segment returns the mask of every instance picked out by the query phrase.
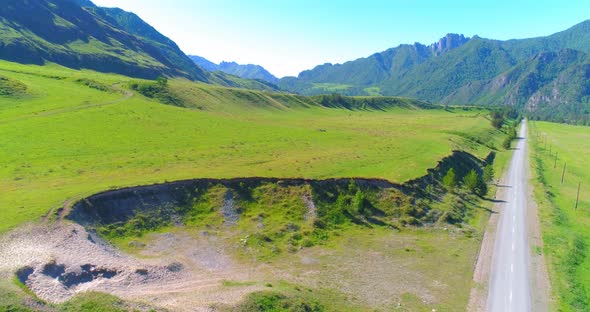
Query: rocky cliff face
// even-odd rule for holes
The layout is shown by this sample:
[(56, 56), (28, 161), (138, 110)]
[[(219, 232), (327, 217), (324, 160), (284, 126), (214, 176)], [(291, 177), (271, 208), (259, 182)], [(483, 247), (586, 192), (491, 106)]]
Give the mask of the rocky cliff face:
[(434, 55), (440, 55), (445, 53), (451, 50), (461, 46), (470, 40), (470, 38), (466, 37), (462, 34), (448, 34), (437, 42), (430, 45), (430, 49)]

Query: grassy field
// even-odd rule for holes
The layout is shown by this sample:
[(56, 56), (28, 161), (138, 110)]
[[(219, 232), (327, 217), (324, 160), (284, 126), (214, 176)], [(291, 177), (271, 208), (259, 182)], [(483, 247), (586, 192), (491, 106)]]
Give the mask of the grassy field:
[[(384, 178), (398, 183), (421, 176), (454, 149), (463, 149), (482, 157), (501, 142), (502, 134), (489, 125), (486, 110), (424, 110), (413, 108), (392, 108), (385, 110), (360, 110), (330, 109), (300, 101), (300, 97), (223, 88), (179, 80), (170, 82), (171, 88), (190, 100), (193, 110), (165, 105), (137, 94), (126, 94), (122, 91), (130, 79), (122, 76), (99, 74), (87, 71), (75, 71), (56, 66), (36, 67), (0, 62), (0, 75), (27, 86), (24, 94), (0, 97), (0, 210), (3, 217), (0, 233), (23, 222), (36, 220), (68, 199), (116, 187), (198, 177), (270, 176), (319, 178), (359, 176)], [(110, 88), (106, 92), (79, 82), (81, 78), (94, 81)]]
[[(565, 311), (588, 311), (590, 307), (590, 258), (588, 254), (590, 243), (590, 170), (587, 163), (590, 158), (590, 128), (543, 122), (533, 122), (531, 127), (532, 165), (535, 170), (536, 198), (540, 208), (544, 246), (552, 286), (556, 302), (552, 310)], [(579, 183), (581, 183), (580, 199), (576, 210), (575, 206)], [(565, 165), (565, 173), (562, 184), (561, 180)]]
[[(443, 109), (408, 99), (359, 97), (342, 101), (337, 97), (304, 97), (287, 94), (225, 88), (177, 79), (168, 81), (165, 94), (154, 96), (172, 105), (167, 105), (130, 89), (131, 83), (154, 85), (122, 76), (72, 70), (54, 65), (39, 67), (0, 62), (0, 197), (0, 234), (28, 221), (35, 221), (66, 202), (112, 188), (192, 178), (272, 177), (313, 178), (356, 177), (381, 178), (400, 183), (423, 176), (454, 150), (464, 150), (482, 159), (496, 149), (495, 170), (499, 176), (510, 154), (500, 148), (505, 133), (490, 126), (489, 111), (472, 108)], [(465, 306), (471, 283), (471, 274), (488, 214), (485, 209), (492, 204), (459, 189), (439, 202), (424, 203), (441, 212), (456, 206), (464, 207), (465, 218), (449, 231), (446, 224), (424, 229), (410, 227), (397, 233), (386, 226), (373, 227), (346, 220), (329, 229), (329, 239), (315, 236), (315, 224), (297, 223), (301, 233), (281, 237), (286, 222), (295, 222), (292, 213), (301, 212), (301, 196), (308, 191), (303, 189), (267, 198), (273, 187), (257, 189), (253, 194), (262, 203), (278, 201), (277, 213), (268, 213), (266, 204), (243, 202), (245, 219), (232, 231), (218, 230), (221, 241), (232, 247), (249, 233), (265, 235), (232, 254), (239, 262), (268, 261), (268, 266), (295, 277), (320, 268), (324, 275), (301, 280), (277, 277), (271, 273), (255, 282), (260, 285), (272, 284), (282, 297), (272, 293), (244, 299), (245, 310), (252, 300), (279, 303), (291, 300), (319, 301), (329, 310), (383, 308), (409, 311), (435, 308), (441, 311), (459, 311)], [(219, 214), (203, 201), (193, 209), (205, 212), (186, 224), (190, 229), (160, 228), (155, 233), (200, 233), (203, 227), (220, 224)], [(0, 278), (0, 307), (13, 303), (17, 306), (25, 294), (10, 280)], [(129, 253), (140, 252), (128, 248), (130, 240), (144, 240), (148, 245), (151, 236), (115, 235), (104, 232), (105, 236)], [(54, 309), (75, 310), (77, 304), (93, 307), (101, 295), (90, 295)], [(300, 249), (320, 262), (314, 266), (291, 265), (295, 253)], [(388, 199), (376, 191), (366, 197), (377, 206)], [(104, 309), (124, 307), (125, 303), (109, 297)], [(380, 281), (375, 301), (367, 288), (375, 279)], [(212, 190), (210, 201), (219, 201), (225, 192)], [(400, 279), (414, 289), (387, 286)], [(265, 230), (259, 230), (257, 221), (262, 214), (265, 219)], [(377, 255), (378, 262), (366, 267), (356, 267), (376, 259), (365, 255)], [(228, 287), (238, 287), (245, 281), (227, 281)], [(405, 228), (404, 220), (393, 220), (395, 226)], [(312, 295), (300, 293), (300, 286), (313, 291)], [(345, 201), (355, 202), (354, 194), (346, 194)], [(365, 279), (360, 288), (349, 281)], [(406, 207), (412, 213), (409, 197)], [(330, 209), (330, 204), (317, 209)]]

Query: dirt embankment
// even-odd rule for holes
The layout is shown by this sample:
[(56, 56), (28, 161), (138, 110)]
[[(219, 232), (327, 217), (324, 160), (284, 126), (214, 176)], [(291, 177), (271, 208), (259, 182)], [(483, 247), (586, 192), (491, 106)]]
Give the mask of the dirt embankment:
[[(398, 184), (382, 179), (350, 178), (327, 179), (323, 180), (255, 177), (226, 179), (211, 179), (207, 178), (186, 180), (143, 186), (139, 186), (101, 192), (78, 201), (70, 207), (65, 207), (66, 211), (61, 214), (84, 226), (91, 226), (97, 224), (108, 224), (124, 221), (138, 213), (158, 209), (165, 209), (178, 206), (189, 205), (198, 193), (212, 185), (222, 185), (239, 193), (243, 190), (269, 183), (277, 185), (281, 187), (309, 185), (313, 190), (323, 190), (331, 188), (347, 186), (352, 179), (359, 186), (379, 189), (390, 188), (396, 189), (412, 197), (423, 197), (426, 186), (430, 184), (439, 185), (443, 177), (450, 168), (454, 169), (457, 176), (462, 177), (473, 169), (480, 171), (485, 163), (493, 161), (493, 152), (483, 161), (466, 152), (454, 151), (453, 154), (440, 161), (435, 168), (429, 170), (425, 176), (402, 184)], [(224, 213), (231, 214), (233, 194), (228, 192), (224, 207)], [(309, 209), (315, 210), (312, 196), (308, 195), (305, 201)], [(437, 193), (437, 188), (433, 188), (433, 192)]]

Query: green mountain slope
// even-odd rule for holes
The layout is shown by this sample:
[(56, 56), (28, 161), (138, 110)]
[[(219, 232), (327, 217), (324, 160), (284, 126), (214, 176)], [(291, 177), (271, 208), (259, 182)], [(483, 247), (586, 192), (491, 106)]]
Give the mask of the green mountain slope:
[(85, 68), (105, 72), (113, 72), (134, 77), (153, 78), (162, 75), (179, 76), (202, 81), (208, 81), (208, 74), (189, 60), (172, 41), (162, 35), (135, 15), (121, 10), (98, 8), (88, 1), (54, 0), (5, 0), (0, 8), (0, 58), (23, 63), (42, 64), (49, 61), (73, 68)]
[(21, 63), (41, 65), (50, 62), (76, 69), (86, 69), (121, 74), (132, 77), (154, 79), (159, 76), (182, 77), (193, 80), (225, 86), (270, 91), (277, 90), (276, 86), (263, 81), (249, 80), (220, 72), (210, 73), (197, 65), (170, 39), (163, 35), (135, 14), (116, 8), (106, 8), (98, 7), (88, 0), (6, 0), (0, 8), (0, 59)]
[(326, 64), (320, 65), (311, 70), (301, 72), (297, 78), (287, 77), (280, 80), (279, 86), (289, 90), (299, 92), (303, 94), (320, 94), (330, 90), (323, 89), (319, 84), (327, 84), (347, 86), (345, 94), (354, 95), (363, 94), (363, 87), (377, 86), (383, 81), (394, 78), (399, 79), (404, 76), (416, 66), (421, 64), (431, 58), (445, 54), (465, 44), (469, 39), (461, 35), (449, 34), (436, 43), (428, 46), (417, 43), (410, 45), (403, 45), (363, 58), (341, 64)]
[(216, 64), (202, 57), (194, 55), (190, 55), (191, 60), (201, 67), (211, 72), (220, 71), (232, 75), (247, 79), (253, 79), (262, 80), (274, 84), (278, 83), (279, 79), (273, 75), (260, 65), (248, 64), (245, 65), (234, 62), (221, 62), (220, 64)]
[(503, 41), (474, 37), (470, 39), (457, 35), (448, 35), (429, 47), (418, 43), (411, 45), (402, 45), (371, 56), (342, 64), (325, 64), (301, 73), (298, 77), (287, 77), (280, 80), (279, 86), (284, 89), (308, 95), (335, 93), (347, 95), (381, 95), (414, 97), (422, 100), (455, 104), (511, 105), (524, 109), (537, 117), (574, 122), (583, 122), (588, 119), (587, 104), (590, 91), (587, 87), (586, 60), (585, 53), (590, 52), (590, 19), (566, 30), (546, 37)]
[(499, 103), (514, 106), (527, 111), (535, 117), (565, 122), (576, 122), (587, 123), (590, 106), (590, 58), (587, 53), (569, 49), (565, 49), (557, 52), (542, 52), (527, 60), (518, 64), (506, 72), (490, 80), (471, 83), (463, 86), (441, 101), (445, 103), (473, 103), (481, 105), (493, 105)]

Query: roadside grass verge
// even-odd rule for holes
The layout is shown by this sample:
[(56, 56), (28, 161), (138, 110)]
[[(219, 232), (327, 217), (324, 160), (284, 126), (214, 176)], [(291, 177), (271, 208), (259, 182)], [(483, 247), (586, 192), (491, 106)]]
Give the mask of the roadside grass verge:
[[(532, 161), (536, 200), (539, 205), (544, 247), (555, 302), (553, 309), (561, 311), (587, 311), (590, 307), (590, 260), (588, 256), (590, 240), (590, 200), (588, 189), (590, 185), (590, 171), (587, 161), (590, 155), (590, 128), (544, 122), (532, 122), (530, 129), (532, 152)], [(576, 210), (575, 205), (579, 182), (581, 186), (580, 199)]]

